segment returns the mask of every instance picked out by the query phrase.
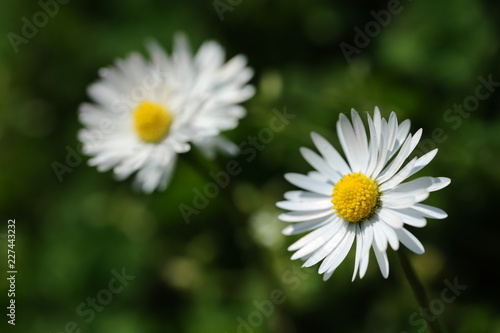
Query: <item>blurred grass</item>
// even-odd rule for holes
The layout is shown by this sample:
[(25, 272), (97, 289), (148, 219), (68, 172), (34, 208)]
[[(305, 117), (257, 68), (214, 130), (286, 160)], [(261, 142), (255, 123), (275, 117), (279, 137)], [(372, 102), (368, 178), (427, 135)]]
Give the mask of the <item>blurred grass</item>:
[[(500, 81), (498, 54), (500, 38), (497, 2), (467, 0), (402, 3), (403, 9), (348, 65), (338, 45), (343, 41), (353, 45), (355, 25), (362, 29), (372, 18), (370, 11), (387, 9), (387, 1), (336, 3), (325, 1), (242, 1), (220, 21), (211, 1), (180, 2), (90, 1), (60, 5), (59, 12), (26, 44), (21, 44), (16, 54), (6, 37), (0, 45), (0, 210), (3, 223), (14, 217), (17, 223), (16, 257), (19, 274), (17, 284), (18, 326), (2, 328), (2, 332), (61, 332), (68, 321), (75, 321), (83, 332), (236, 332), (239, 316), (248, 322), (258, 303), (269, 299), (272, 290), (281, 289), (287, 298), (251, 332), (341, 331), (346, 332), (416, 332), (420, 327), (410, 325), (409, 316), (418, 309), (392, 252), (390, 256), (391, 274), (387, 281), (381, 277), (373, 259), (366, 278), (350, 283), (354, 255), (348, 257), (329, 282), (324, 283), (314, 269), (296, 271), (299, 263), (290, 261), (286, 248), (296, 237), (283, 238), (274, 203), (292, 186), (284, 181), (282, 173), (310, 171), (297, 149), (301, 146), (313, 147), (309, 133), (315, 130), (337, 145), (335, 125), (340, 112), (348, 113), (351, 108), (370, 113), (377, 104), (385, 117), (394, 109), (400, 120), (411, 118), (413, 132), (422, 127), (427, 140), (435, 128), (442, 128), (448, 139), (438, 145), (439, 155), (419, 174), (452, 177), (452, 185), (432, 195), (426, 203), (437, 205), (449, 213), (447, 220), (429, 221), (427, 228), (412, 230), (428, 249), (425, 255), (412, 258), (433, 299), (440, 296), (444, 280), (456, 277), (469, 288), (438, 317), (449, 332), (500, 332), (497, 275), (499, 227), (494, 213), (500, 182), (499, 162), (500, 132), (498, 92), (494, 93), (455, 130), (442, 118), (445, 111), (474, 93), (480, 75)], [(144, 52), (144, 41), (153, 37), (170, 51), (174, 32), (182, 30), (188, 34), (194, 51), (206, 38), (222, 42), (229, 57), (243, 52), (256, 73), (252, 82), (258, 89), (257, 95), (245, 104), (249, 114), (228, 136), (238, 144), (268, 125), (274, 108), (297, 115), (251, 163), (238, 159), (244, 171), (232, 179), (231, 204), (218, 196), (186, 226), (177, 207), (181, 203), (191, 204), (194, 188), (203, 189), (206, 180), (182, 160), (167, 191), (147, 196), (132, 192), (130, 181), (115, 182), (109, 172), (103, 174), (85, 165), (85, 160), (59, 182), (50, 164), (55, 161), (64, 163), (67, 146), (77, 149), (77, 107), (87, 99), (85, 88), (97, 78), (97, 69), (133, 51)], [(124, 267), (136, 278), (87, 324), (75, 311), (78, 305), (108, 286), (112, 270)], [(29, 18), (41, 8), (36, 2), (7, 1), (0, 4), (0, 26), (5, 35), (10, 32), (20, 34), (23, 15)], [(228, 220), (229, 203), (251, 217), (234, 222)], [(6, 295), (6, 284), (0, 284), (0, 295)], [(219, 156), (222, 167), (230, 160)], [(6, 253), (6, 242), (1, 240), (2, 253)]]

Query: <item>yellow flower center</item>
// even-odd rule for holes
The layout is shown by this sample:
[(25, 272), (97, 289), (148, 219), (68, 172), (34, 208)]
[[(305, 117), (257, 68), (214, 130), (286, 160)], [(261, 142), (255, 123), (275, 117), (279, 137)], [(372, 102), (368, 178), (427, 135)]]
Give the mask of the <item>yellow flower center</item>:
[(141, 103), (134, 111), (134, 127), (139, 137), (144, 141), (150, 143), (156, 143), (161, 141), (169, 132), (173, 120), (173, 116), (164, 106), (146, 101)]
[(333, 208), (336, 212), (338, 216), (352, 223), (357, 223), (371, 216), (374, 212), (379, 202), (379, 195), (378, 187), (375, 181), (358, 172), (346, 175), (337, 182), (333, 190), (332, 197)]

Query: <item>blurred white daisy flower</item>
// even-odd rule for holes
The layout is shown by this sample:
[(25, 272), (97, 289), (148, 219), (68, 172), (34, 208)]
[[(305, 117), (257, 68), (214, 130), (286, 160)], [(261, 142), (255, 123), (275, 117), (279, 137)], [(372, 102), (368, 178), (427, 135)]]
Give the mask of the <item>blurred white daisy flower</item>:
[(355, 110), (351, 110), (352, 124), (343, 113), (337, 123), (338, 136), (345, 155), (346, 161), (333, 146), (318, 134), (312, 133), (312, 139), (320, 155), (307, 148), (301, 148), (301, 154), (315, 170), (307, 174), (287, 173), (284, 178), (303, 190), (285, 192), (285, 201), (278, 202), (276, 206), (289, 211), (278, 216), (282, 221), (292, 223), (281, 231), (287, 236), (311, 231), (291, 245), (288, 250), (295, 251), (291, 259), (302, 259), (306, 268), (323, 261), (318, 269), (324, 280), (328, 279), (345, 258), (356, 240), (355, 266), (352, 280), (359, 273), (360, 279), (364, 276), (368, 266), (370, 249), (372, 248), (383, 276), (387, 278), (390, 271), (386, 252), (389, 244), (393, 250), (398, 250), (400, 242), (416, 254), (424, 254), (424, 248), (418, 239), (406, 229), (405, 225), (424, 228), (427, 218), (442, 219), (448, 216), (442, 209), (419, 203), (428, 197), (430, 192), (442, 189), (450, 183), (450, 179), (442, 177), (422, 177), (403, 183), (408, 178), (426, 166), (436, 156), (437, 148), (419, 158), (415, 158), (404, 164), (419, 142), (422, 132), (421, 128), (413, 135), (409, 134), (410, 122), (406, 120), (399, 124), (395, 112), (391, 113), (388, 121), (381, 117), (379, 109), (375, 108), (373, 119), (367, 114), (369, 129), (368, 137), (360, 116)]
[(136, 172), (135, 185), (146, 193), (166, 188), (172, 175), (177, 156), (190, 150), (190, 144), (197, 145), (206, 156), (213, 157), (217, 149), (234, 155), (238, 150), (237, 146), (219, 135), (221, 131), (235, 128), (246, 111), (238, 104), (254, 96), (254, 88), (247, 84), (254, 72), (246, 66), (248, 60), (242, 55), (236, 56), (226, 63), (224, 51), (215, 41), (204, 42), (196, 55), (192, 55), (184, 34), (176, 35), (173, 53), (169, 56), (156, 44), (149, 45), (151, 61), (136, 53), (117, 61), (114, 66), (99, 69), (100, 79), (89, 87), (88, 93), (94, 103), (82, 103), (78, 116), (84, 127), (78, 134), (85, 154), (92, 156), (88, 165), (96, 166), (99, 171), (113, 170), (117, 179), (124, 179)]

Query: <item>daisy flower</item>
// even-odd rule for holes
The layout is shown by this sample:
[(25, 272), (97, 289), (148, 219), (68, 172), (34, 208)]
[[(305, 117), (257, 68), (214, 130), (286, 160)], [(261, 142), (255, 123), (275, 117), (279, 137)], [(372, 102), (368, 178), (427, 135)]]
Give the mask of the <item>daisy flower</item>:
[(380, 111), (376, 106), (373, 118), (367, 113), (369, 134), (356, 110), (351, 111), (352, 122), (342, 113), (337, 124), (337, 133), (346, 158), (342, 157), (336, 149), (319, 134), (312, 133), (311, 137), (320, 154), (306, 148), (301, 148), (301, 154), (315, 170), (306, 175), (291, 173), (285, 175), (285, 179), (302, 190), (286, 192), (284, 196), (286, 200), (277, 203), (278, 207), (290, 211), (281, 214), (278, 219), (292, 223), (281, 231), (286, 235), (291, 235), (310, 232), (288, 247), (290, 251), (296, 251), (291, 258), (304, 260), (304, 266), (309, 267), (320, 262), (319, 274), (324, 274), (323, 279), (327, 281), (345, 258), (356, 240), (355, 263), (352, 281), (358, 273), (361, 279), (365, 274), (369, 263), (370, 248), (374, 252), (376, 260), (383, 276), (387, 279), (389, 272), (387, 253), (388, 246), (397, 251), (400, 243), (417, 254), (424, 254), (424, 248), (419, 240), (407, 230), (405, 226), (424, 227), (427, 223), (426, 218), (443, 219), (448, 215), (440, 209), (420, 203), (428, 197), (430, 192), (442, 189), (450, 183), (450, 179), (442, 177), (423, 177), (403, 182), (427, 165), (437, 153), (437, 148), (420, 157), (416, 157), (404, 164), (421, 139), (422, 129), (410, 135), (410, 120), (399, 123), (393, 111), (388, 120), (381, 118)]
[(237, 146), (220, 136), (220, 132), (235, 128), (246, 111), (238, 104), (253, 96), (254, 88), (247, 84), (254, 72), (246, 66), (247, 60), (241, 54), (226, 62), (224, 52), (220, 45), (212, 41), (205, 42), (194, 57), (183, 34), (175, 37), (173, 53), (168, 55), (156, 44), (149, 44), (151, 61), (136, 53), (117, 61), (113, 66), (99, 70), (100, 79), (89, 87), (88, 93), (93, 102), (81, 104), (78, 117), (85, 127), (77, 134), (83, 145), (83, 152), (91, 157), (89, 165), (96, 166), (99, 171), (113, 170), (117, 179), (124, 179), (135, 173), (135, 186), (149, 194), (156, 189), (165, 189), (172, 175), (178, 154), (188, 152), (193, 143), (208, 157), (213, 157), (218, 149), (233, 154), (237, 152)]

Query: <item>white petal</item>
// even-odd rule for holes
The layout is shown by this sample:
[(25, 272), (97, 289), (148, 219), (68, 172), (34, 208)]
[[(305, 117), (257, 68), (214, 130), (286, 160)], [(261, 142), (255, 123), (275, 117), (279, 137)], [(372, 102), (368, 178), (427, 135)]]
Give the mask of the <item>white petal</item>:
[(395, 231), (401, 243), (416, 254), (423, 254), (425, 251), (423, 246), (419, 240), (412, 234), (407, 230), (404, 228), (400, 228), (402, 229), (396, 229)]
[(378, 149), (378, 143), (377, 132), (374, 125), (372, 120), (369, 114), (367, 116), (368, 120), (370, 136), (369, 151), (369, 156), (370, 154), (368, 166), (364, 172), (368, 175), (371, 176), (374, 171), (374, 170), (377, 165), (379, 152)]
[(289, 182), (298, 187), (315, 193), (326, 195), (331, 195), (333, 188), (329, 184), (323, 183), (317, 180), (307, 176), (301, 174), (293, 173), (288, 173), (284, 176)]
[(341, 113), (339, 117), (339, 121), (337, 123), (337, 132), (341, 145), (353, 172), (360, 172), (363, 166), (360, 157), (363, 149), (357, 137), (351, 124), (348, 119), (345, 115)]
[(386, 236), (388, 241), (391, 246), (392, 249), (396, 251), (399, 247), (399, 240), (393, 228), (384, 223), (381, 223), (380, 226)]
[(396, 141), (392, 151), (389, 157), (390, 158), (396, 153), (399, 148), (400, 148), (408, 134), (410, 129), (410, 120), (407, 119), (402, 122), (398, 125), (398, 128), (396, 137)]
[(377, 134), (378, 145), (380, 148), (381, 143), (382, 129), (382, 120), (379, 108), (376, 106), (374, 110), (373, 122), (375, 130), (376, 130)]
[(295, 211), (301, 211), (320, 210), (328, 208), (332, 208), (333, 205), (329, 199), (324, 199), (320, 200), (292, 201), (281, 201), (276, 203), (276, 206), (283, 209)]
[[(393, 161), (394, 165), (392, 167), (393, 169), (386, 174), (387, 178), (386, 179), (390, 178), (400, 169), (404, 162), (413, 151), (416, 147), (421, 137), (422, 133), (422, 129), (420, 129), (412, 136), (408, 135), (407, 141), (405, 141), (402, 148), (400, 152)], [(408, 146), (406, 146), (406, 142), (408, 142)]]
[[(388, 123), (388, 132), (387, 134), (388, 138), (387, 143), (387, 147), (386, 147), (389, 153), (394, 150), (395, 145), (398, 132), (398, 123), (397, 116), (395, 112), (391, 112)], [(391, 154), (388, 154), (388, 160), (390, 155)]]
[(431, 192), (436, 191), (445, 187), (451, 182), (449, 178), (443, 177), (421, 177), (411, 181), (397, 185), (392, 189), (390, 191), (391, 193), (395, 192), (404, 193), (410, 193), (410, 192), (423, 190)]
[(400, 169), (404, 162), (412, 151), (412, 138), (409, 134), (401, 149), (397, 155), (394, 159), (380, 174), (377, 178), (377, 183), (382, 184), (389, 179)]
[[(404, 186), (400, 191), (392, 189), (382, 194), (381, 199), (383, 206), (390, 206), (393, 208), (399, 207), (402, 208), (409, 207), (406, 203), (408, 199), (414, 203), (423, 201), (429, 197), (429, 191), (425, 188), (419, 188), (411, 190), (406, 191)], [(433, 184), (430, 182), (427, 185), (429, 186)]]
[(176, 163), (176, 156), (178, 156), (174, 154), (170, 156), (165, 155), (165, 160), (160, 163), (155, 163), (151, 161), (147, 163), (143, 168), (139, 170), (134, 180), (134, 187), (138, 188), (144, 192), (149, 194), (153, 192), (157, 187), (163, 188), (167, 185), (171, 178), (172, 172), (174, 167)]
[(367, 167), (368, 163), (369, 154), (368, 153), (368, 143), (367, 138), (366, 131), (361, 118), (356, 110), (352, 109), (351, 112), (351, 116), (356, 137), (358, 140), (358, 145), (359, 149), (358, 153), (359, 163), (361, 164), (360, 171), (365, 171)]
[(214, 70), (222, 65), (224, 61), (224, 52), (218, 43), (211, 41), (207, 41), (202, 44), (195, 57), (195, 62), (198, 68), (204, 70)]
[(395, 196), (385, 195), (382, 198), (382, 204), (383, 208), (387, 208), (398, 209), (408, 208), (419, 202), (424, 200), (428, 197), (429, 193), (424, 191), (415, 196), (401, 196), (393, 195)]
[(357, 274), (361, 258), (361, 254), (363, 246), (363, 239), (359, 225), (360, 224), (356, 224), (356, 230), (355, 228), (356, 236), (356, 245), (355, 264), (351, 282), (352, 280), (353, 282)]
[(383, 132), (380, 137), (380, 142), (378, 146), (378, 157), (377, 162), (373, 170), (369, 176), (373, 179), (377, 178), (379, 174), (385, 166), (387, 160), (388, 154), (388, 150), (387, 148), (388, 144), (389, 136), (387, 133), (388, 129), (386, 123), (383, 121), (381, 125), (382, 126), (381, 131)]
[(394, 192), (404, 193), (421, 190), (426, 190), (426, 191), (437, 182), (437, 178), (435, 181), (432, 177), (422, 177), (415, 179), (405, 183), (400, 184), (392, 188), (388, 193), (396, 193)]
[(421, 138), (423, 131), (420, 127), (420, 129), (412, 135), (411, 142), (410, 152), (413, 152), (414, 148), (415, 149), (419, 142)]
[(245, 67), (247, 63), (247, 59), (245, 56), (241, 55), (236, 55), (227, 62), (219, 71), (217, 79), (221, 82), (228, 80)]
[(388, 241), (384, 232), (380, 224), (384, 224), (381, 222), (379, 223), (374, 223), (373, 227), (374, 235), (374, 244), (376, 248), (383, 252), (387, 250)]
[(384, 278), (387, 278), (389, 274), (389, 264), (386, 252), (378, 249), (379, 248), (373, 247), (373, 250), (375, 254), (380, 270)]
[(329, 240), (325, 238), (325, 234), (321, 236), (316, 238), (314, 242), (312, 242), (308, 243), (297, 251), (291, 256), (291, 260), (295, 260), (300, 259), (304, 260), (309, 257), (313, 254), (319, 249)]
[[(128, 158), (130, 155), (130, 149), (117, 149), (113, 150), (103, 150), (100, 152), (93, 152), (96, 156), (88, 160), (88, 166), (97, 166), (100, 171), (106, 171), (118, 164), (124, 159)], [(86, 150), (88, 146), (84, 144), (84, 149), (87, 154)]]
[(315, 193), (313, 193), (305, 191), (295, 190), (296, 191), (291, 191), (285, 192), (284, 197), (286, 199), (290, 201), (302, 201), (300, 202), (307, 201), (330, 200), (331, 200), (331, 195), (326, 196)]
[(330, 280), (330, 278), (334, 272), (333, 269), (332, 271), (326, 272), (323, 276), (323, 281), (327, 281), (329, 278)]
[(309, 267), (314, 265), (322, 260), (339, 246), (342, 242), (344, 238), (348, 231), (349, 223), (341, 223), (338, 231), (329, 240), (310, 257), (308, 259), (303, 265), (303, 267)]
[(380, 220), (384, 222), (391, 227), (395, 229), (399, 229), (403, 227), (403, 221), (400, 216), (394, 213), (393, 210), (382, 208), (377, 211), (377, 215), (379, 216)]
[(413, 209), (423, 214), (424, 216), (435, 219), (443, 219), (447, 217), (448, 216), (446, 212), (439, 208), (419, 203), (411, 207)]
[(438, 151), (437, 147), (436, 149), (433, 150), (418, 158), (410, 173), (408, 174), (407, 178), (419, 171), (431, 162), (432, 160), (436, 155)]
[(321, 274), (327, 271), (333, 272), (340, 264), (344, 260), (352, 246), (355, 236), (354, 226), (349, 223), (347, 233), (340, 244), (336, 248), (333, 252), (328, 255), (322, 263), (318, 271)]
[(446, 177), (433, 177), (433, 185), (427, 189), (432, 192), (435, 191), (439, 190), (447, 186), (451, 183), (451, 179), (450, 179)]
[(427, 223), (426, 219), (422, 217), (417, 214), (412, 214), (412, 209), (403, 209), (399, 210), (392, 210), (392, 212), (400, 216), (402, 220), (405, 224), (420, 228), (425, 226)]
[(360, 230), (361, 228), (361, 234), (363, 238), (363, 242), (362, 255), (363, 256), (368, 253), (373, 241), (373, 231), (372, 222), (370, 221), (366, 221), (361, 225)]
[(337, 231), (341, 228), (342, 224), (341, 222), (337, 220), (315, 230), (304, 236), (294, 243), (288, 248), (289, 251), (293, 251), (298, 250), (292, 255), (291, 259), (293, 260), (304, 257), (312, 253), (322, 246), (334, 236)]
[(418, 160), (417, 158), (414, 158), (409, 162), (396, 174), (389, 180), (379, 186), (379, 190), (382, 192), (389, 190), (396, 186), (409, 177), (414, 167)]
[(288, 251), (295, 251), (307, 245), (307, 244), (316, 243), (316, 238), (321, 242), (322, 239), (325, 243), (329, 238), (324, 237), (330, 232), (335, 231), (337, 220), (333, 222), (325, 225), (313, 231), (302, 237), (298, 240), (288, 247)]
[(323, 157), (333, 169), (337, 170), (339, 173), (343, 175), (351, 173), (351, 169), (342, 157), (334, 147), (325, 139), (320, 135), (316, 133), (312, 132), (311, 135), (313, 141), (316, 147), (319, 151)]
[(141, 150), (136, 154), (131, 156), (127, 159), (122, 160), (122, 162), (114, 168), (114, 172), (116, 176), (120, 179), (124, 179), (131, 175), (134, 172), (143, 167), (149, 157), (150, 151), (146, 150)]
[(190, 66), (191, 62), (191, 52), (186, 36), (182, 33), (177, 33), (174, 37), (174, 51), (172, 55), (173, 67), (182, 73), (187, 71)]
[(87, 88), (87, 92), (90, 97), (95, 101), (102, 105), (114, 105), (120, 101), (121, 97), (118, 91), (113, 87), (100, 82), (96, 82), (98, 83), (94, 83)]
[(218, 151), (226, 155), (233, 156), (237, 155), (239, 151), (239, 147), (234, 143), (219, 135), (214, 136), (206, 137), (201, 137), (196, 140), (192, 140), (193, 144), (196, 145), (205, 157), (209, 159), (214, 159)]
[(310, 149), (302, 147), (300, 150), (301, 153), (304, 158), (310, 165), (329, 179), (334, 183), (340, 179), (341, 175), (335, 170), (326, 163), (326, 161)]
[(321, 173), (317, 171), (311, 171), (307, 173), (307, 176), (318, 181), (322, 183), (327, 184), (333, 188), (333, 183), (328, 177)]
[(158, 184), (158, 189), (161, 190), (165, 190), (169, 184), (171, 180), (173, 175), (173, 171), (175, 167), (177, 159), (177, 155), (173, 155), (172, 159), (171, 159), (170, 163), (167, 164), (164, 169)]
[(360, 278), (362, 279), (366, 273), (369, 262), (369, 252), (368, 252), (364, 254), (363, 253), (360, 261), (360, 265), (359, 274)]
[(316, 229), (325, 225), (332, 222), (328, 219), (316, 219), (314, 220), (310, 220), (305, 222), (301, 222), (289, 225), (282, 230), (282, 234), (285, 235), (293, 235), (302, 233)]
[(161, 46), (156, 42), (151, 40), (146, 43), (146, 45), (148, 50), (151, 56), (152, 61), (157, 72), (162, 76), (167, 74), (165, 70), (168, 63), (168, 58), (165, 52)]
[(303, 211), (295, 211), (283, 213), (278, 216), (279, 219), (285, 222), (297, 222), (310, 220), (320, 218), (335, 214), (332, 209), (323, 209), (325, 210)]

